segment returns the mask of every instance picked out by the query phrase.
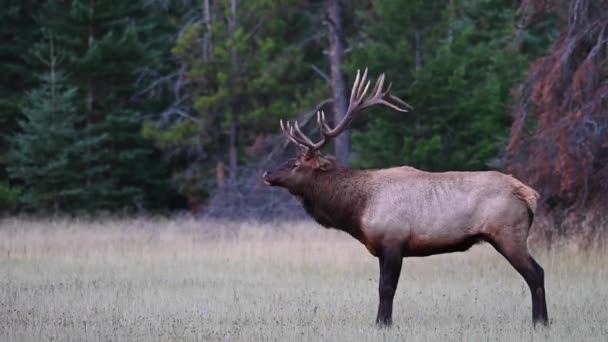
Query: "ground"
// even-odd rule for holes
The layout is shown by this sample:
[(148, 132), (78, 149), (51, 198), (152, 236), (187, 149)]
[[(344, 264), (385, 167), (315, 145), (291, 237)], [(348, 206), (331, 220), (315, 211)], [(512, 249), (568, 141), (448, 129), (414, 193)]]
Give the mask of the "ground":
[(550, 328), (532, 329), (529, 290), (523, 280), (489, 245), (475, 246), (470, 252), (405, 260), (395, 301), (394, 324), (391, 329), (379, 329), (374, 324), (377, 305), (377, 260), (358, 242), (343, 233), (324, 229), (312, 223), (239, 223), (157, 219), (88, 221), (53, 219), (5, 219), (0, 222), (0, 339), (8, 341), (309, 341), (384, 341), (521, 340), (608, 341), (608, 256), (601, 252), (578, 251), (568, 248), (531, 251), (545, 270)]

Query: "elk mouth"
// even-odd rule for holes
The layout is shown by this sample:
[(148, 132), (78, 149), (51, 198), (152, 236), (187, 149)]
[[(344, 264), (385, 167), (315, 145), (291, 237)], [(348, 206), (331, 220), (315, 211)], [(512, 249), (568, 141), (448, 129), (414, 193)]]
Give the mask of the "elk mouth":
[(271, 179), (270, 180), (271, 173), (270, 171), (266, 171), (262, 176), (263, 182), (268, 186), (272, 186), (274, 185)]

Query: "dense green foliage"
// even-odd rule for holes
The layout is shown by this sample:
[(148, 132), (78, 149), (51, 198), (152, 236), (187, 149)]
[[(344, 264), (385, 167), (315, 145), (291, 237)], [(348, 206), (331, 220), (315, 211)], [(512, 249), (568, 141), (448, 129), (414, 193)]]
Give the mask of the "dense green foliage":
[[(12, 149), (8, 154), (8, 169), (12, 184), (22, 188), (20, 202), (23, 208), (36, 210), (89, 211), (165, 207), (168, 187), (168, 173), (162, 170), (160, 155), (140, 134), (143, 111), (149, 105), (133, 100), (137, 91), (136, 80), (144, 68), (155, 68), (164, 61), (170, 40), (166, 38), (159, 39), (157, 35), (163, 31), (164, 18), (144, 7), (143, 2), (135, 1), (118, 4), (107, 1), (92, 2), (76, 0), (67, 2), (45, 1), (33, 15), (35, 19), (29, 27), (40, 38), (30, 43), (31, 48), (21, 53), (20, 65), (26, 68), (21, 72), (29, 77), (38, 77), (38, 85), (31, 91), (27, 88), (18, 90), (24, 93), (19, 112), (24, 117), (12, 136)], [(55, 53), (47, 58), (49, 39), (53, 42)], [(64, 73), (55, 71), (57, 62)], [(47, 70), (51, 64), (49, 59), (53, 59), (52, 71)]]
[[(447, 8), (432, 20), (420, 23), (413, 19), (409, 24), (400, 25), (404, 20), (395, 14), (399, 1), (387, 1), (375, 9), (373, 20), (385, 23), (380, 30), (370, 25), (369, 38), (372, 42), (356, 60), (374, 60), (382, 63), (374, 66), (380, 70), (391, 70), (402, 65), (410, 65), (406, 72), (393, 71), (396, 84), (403, 95), (416, 109), (408, 115), (385, 113), (375, 113), (368, 130), (354, 135), (358, 165), (368, 167), (406, 164), (430, 170), (475, 170), (488, 168), (491, 161), (499, 156), (506, 139), (510, 121), (508, 112), (510, 91), (524, 73), (526, 56), (518, 52), (512, 44), (515, 12), (511, 1), (463, 1)], [(433, 2), (418, 2), (411, 9), (415, 18), (438, 11), (429, 8)], [(394, 36), (383, 31), (387, 27), (401, 28), (395, 36), (408, 38), (396, 41)], [(419, 33), (418, 43), (412, 35)]]
[[(172, 104), (161, 116), (160, 120), (146, 124), (144, 130), (145, 135), (154, 139), (159, 147), (171, 152), (176, 165), (174, 180), (181, 192), (194, 200), (203, 196), (216, 185), (214, 175), (218, 164), (229, 166), (227, 171), (229, 178), (238, 176), (237, 165), (251, 161), (252, 156), (244, 153), (246, 148), (265, 135), (275, 133), (279, 119), (291, 116), (314, 104), (316, 90), (323, 90), (319, 79), (310, 66), (322, 59), (319, 47), (315, 46), (314, 27), (320, 18), (314, 17), (316, 11), (303, 8), (304, 1), (290, 0), (277, 2), (269, 1), (240, 1), (236, 12), (232, 13), (229, 1), (214, 2), (206, 9), (202, 1), (194, 20), (184, 24), (171, 52), (180, 69), (172, 86), (179, 88)], [(179, 165), (184, 158), (187, 162)]]
[[(228, 179), (238, 177), (238, 167), (256, 162), (268, 148), (262, 148), (278, 130), (278, 118), (292, 119), (315, 107), (316, 103), (329, 97), (326, 24), (321, 1), (297, 0), (110, 1), (2, 1), (0, 17), (0, 71), (4, 76), (0, 88), (0, 210), (19, 208), (37, 211), (155, 210), (174, 205), (176, 191), (193, 206), (202, 203), (221, 179), (223, 165)], [(369, 67), (373, 76), (385, 71), (396, 94), (410, 102), (416, 109), (407, 115), (376, 108), (356, 121), (353, 137), (353, 162), (356, 167), (378, 167), (405, 164), (431, 170), (459, 169), (474, 170), (495, 167), (502, 153), (510, 125), (510, 92), (521, 79), (532, 56), (543, 52), (551, 37), (519, 27), (518, 4), (505, 0), (385, 0), (377, 1), (343, 1), (347, 52), (344, 70), (349, 81), (357, 68)], [(314, 124), (305, 128), (313, 132)]]
[(38, 9), (40, 1), (23, 1), (1, 0), (0, 23), (0, 47), (0, 73), (2, 77), (0, 84), (0, 213), (5, 209), (13, 210), (18, 205), (19, 192), (8, 180), (6, 169), (7, 163), (5, 155), (11, 143), (12, 135), (17, 128), (17, 122), (20, 116), (20, 104), (24, 91), (35, 85), (35, 74), (28, 70), (28, 65), (24, 61), (24, 57), (33, 41), (37, 41), (40, 37), (40, 32), (34, 29), (33, 15)]

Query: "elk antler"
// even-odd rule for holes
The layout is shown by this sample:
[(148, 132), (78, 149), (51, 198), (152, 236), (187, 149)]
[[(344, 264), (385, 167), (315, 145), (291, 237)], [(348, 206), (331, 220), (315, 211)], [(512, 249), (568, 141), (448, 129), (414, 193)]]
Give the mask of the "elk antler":
[(317, 113), (317, 121), (321, 135), (321, 140), (315, 143), (302, 132), (296, 120), (293, 125), (288, 120), (284, 126), (282, 119), (280, 123), (283, 132), (291, 142), (305, 149), (307, 154), (312, 154), (320, 149), (343, 131), (354, 118), (354, 114), (366, 108), (376, 105), (382, 105), (401, 112), (406, 112), (412, 107), (401, 99), (389, 93), (391, 84), (384, 90), (385, 73), (382, 73), (376, 82), (371, 94), (368, 96), (370, 82), (367, 78), (367, 67), (362, 76), (358, 70), (351, 92), (348, 108), (341, 121), (332, 130), (326, 122), (325, 114), (321, 109)]

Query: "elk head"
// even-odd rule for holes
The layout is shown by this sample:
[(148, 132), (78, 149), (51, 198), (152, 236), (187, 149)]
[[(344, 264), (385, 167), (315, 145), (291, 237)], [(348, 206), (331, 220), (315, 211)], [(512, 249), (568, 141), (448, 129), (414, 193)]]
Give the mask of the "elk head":
[(381, 74), (369, 95), (370, 82), (367, 78), (367, 69), (361, 74), (358, 70), (351, 92), (348, 108), (342, 119), (334, 128), (330, 128), (326, 120), (325, 113), (320, 109), (316, 115), (321, 137), (318, 142), (314, 142), (300, 130), (297, 120), (293, 123), (280, 121), (281, 130), (290, 141), (297, 146), (298, 150), (296, 157), (271, 170), (266, 171), (263, 176), (265, 183), (272, 186), (278, 186), (286, 188), (291, 191), (301, 186), (305, 186), (317, 175), (330, 172), (338, 167), (334, 158), (330, 156), (323, 156), (320, 149), (346, 129), (353, 119), (355, 114), (369, 107), (377, 105), (382, 105), (401, 112), (407, 112), (411, 107), (401, 99), (389, 93), (391, 85), (384, 89), (385, 74)]

